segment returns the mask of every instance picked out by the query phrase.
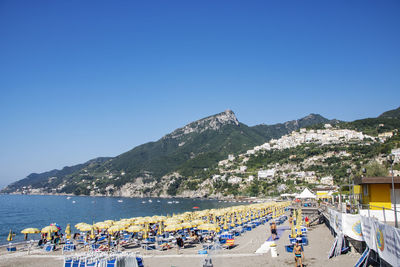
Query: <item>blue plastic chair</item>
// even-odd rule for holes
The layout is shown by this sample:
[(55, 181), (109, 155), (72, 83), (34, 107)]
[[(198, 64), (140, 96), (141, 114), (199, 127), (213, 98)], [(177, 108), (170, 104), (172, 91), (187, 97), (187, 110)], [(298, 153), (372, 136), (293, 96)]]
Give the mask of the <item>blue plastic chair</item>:
[(73, 261), (74, 260), (70, 259), (65, 258), (64, 263), (64, 267), (72, 267), (73, 266), (72, 263), (73, 265)]
[(117, 261), (115, 257), (114, 259), (108, 260), (107, 263), (107, 267), (116, 267), (117, 265)]
[(136, 257), (136, 262), (137, 260), (138, 267), (144, 267), (143, 258), (141, 257)]

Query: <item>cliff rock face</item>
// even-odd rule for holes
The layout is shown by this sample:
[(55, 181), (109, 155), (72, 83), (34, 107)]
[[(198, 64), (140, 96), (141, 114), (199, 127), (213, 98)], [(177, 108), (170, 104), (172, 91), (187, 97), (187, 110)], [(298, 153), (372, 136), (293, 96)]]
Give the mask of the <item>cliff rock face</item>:
[(227, 109), (226, 111), (215, 115), (204, 118), (205, 119), (198, 120), (178, 129), (167, 135), (163, 139), (171, 138), (176, 139), (188, 134), (193, 133), (200, 133), (204, 132), (208, 130), (215, 130), (213, 131), (219, 130), (222, 126), (231, 124), (238, 126), (239, 122), (236, 117), (233, 111)]

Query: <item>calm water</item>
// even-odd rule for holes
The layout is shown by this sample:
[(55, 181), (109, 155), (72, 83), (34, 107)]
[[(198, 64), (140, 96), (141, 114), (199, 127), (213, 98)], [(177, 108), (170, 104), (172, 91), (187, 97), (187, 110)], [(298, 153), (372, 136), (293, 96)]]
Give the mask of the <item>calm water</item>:
[[(79, 222), (85, 222), (89, 223), (101, 221), (108, 219), (116, 220), (140, 216), (165, 215), (175, 213), (181, 213), (187, 211), (192, 211), (194, 206), (204, 209), (224, 207), (238, 205), (238, 203), (220, 202), (213, 200), (187, 199), (169, 199), (147, 198), (124, 198), (102, 197), (82, 197), (74, 196), (69, 199), (65, 196), (41, 196), (19, 195), (0, 195), (0, 244), (4, 244), (8, 243), (6, 240), (10, 229), (17, 234), (13, 240), (22, 242), (24, 235), (19, 232), (25, 228), (29, 227), (42, 228), (52, 223), (58, 223), (62, 228), (62, 233), (69, 222), (72, 227)], [(36, 240), (40, 235), (29, 235), (29, 240), (32, 236)], [(167, 203), (173, 201), (179, 201), (179, 203)], [(152, 203), (147, 201), (151, 199)], [(124, 202), (117, 202), (121, 200)]]

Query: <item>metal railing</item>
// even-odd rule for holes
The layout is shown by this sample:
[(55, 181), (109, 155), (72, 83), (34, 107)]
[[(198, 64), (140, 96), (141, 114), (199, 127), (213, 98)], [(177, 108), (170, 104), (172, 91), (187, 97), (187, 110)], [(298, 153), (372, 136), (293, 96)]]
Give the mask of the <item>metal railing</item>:
[[(368, 208), (368, 217), (370, 217), (370, 210), (372, 210), (371, 208), (377, 208), (373, 210), (380, 210), (381, 209), (383, 213), (384, 222), (386, 225), (387, 220), (386, 219), (386, 212), (393, 212), (393, 214), (398, 213), (400, 212), (400, 211), (390, 208), (388, 208), (384, 206), (378, 206), (367, 204), (359, 204), (359, 210), (364, 208), (365, 206), (367, 210)], [(396, 216), (393, 217), (396, 219)], [(396, 220), (395, 223), (396, 225)]]

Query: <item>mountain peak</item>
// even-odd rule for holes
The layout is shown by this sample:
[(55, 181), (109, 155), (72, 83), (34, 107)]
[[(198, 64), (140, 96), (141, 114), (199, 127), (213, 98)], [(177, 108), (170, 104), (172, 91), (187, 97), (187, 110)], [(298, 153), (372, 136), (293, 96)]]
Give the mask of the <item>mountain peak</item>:
[(167, 135), (163, 138), (178, 138), (184, 135), (191, 133), (201, 133), (207, 130), (219, 130), (222, 126), (227, 125), (239, 125), (239, 122), (236, 117), (232, 110), (227, 109), (223, 112), (201, 119), (193, 122), (183, 127), (178, 129)]

